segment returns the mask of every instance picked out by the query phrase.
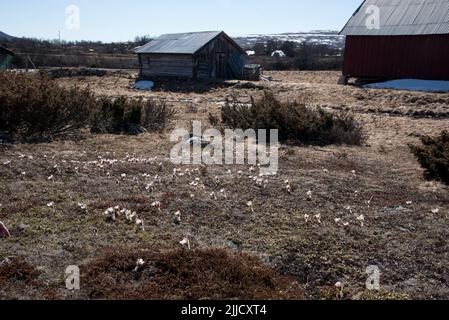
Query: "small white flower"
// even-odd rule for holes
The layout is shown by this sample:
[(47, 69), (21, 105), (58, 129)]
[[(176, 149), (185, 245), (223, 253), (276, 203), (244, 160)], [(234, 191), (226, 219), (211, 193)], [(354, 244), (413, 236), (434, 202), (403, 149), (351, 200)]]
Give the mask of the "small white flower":
[(341, 218), (335, 218), (334, 220), (337, 224), (341, 222)]
[(351, 172), (353, 176), (356, 176), (356, 170), (352, 170)]
[(121, 174), (122, 179), (123, 178), (126, 178), (127, 174), (125, 173)]
[(311, 190), (309, 190), (306, 194), (309, 200), (313, 199), (312, 198), (312, 196), (313, 194)]
[(190, 242), (188, 238), (184, 238), (181, 242), (180, 240), (180, 245), (184, 246), (185, 247), (186, 245), (189, 250), (191, 249)]
[(407, 201), (406, 203), (407, 205), (411, 205), (414, 203), (411, 201)]
[(178, 223), (182, 222), (181, 221), (181, 213), (180, 211), (176, 211), (178, 212), (174, 213), (175, 218), (175, 222)]
[(156, 201), (152, 203), (151, 206), (153, 207), (157, 207), (160, 212), (161, 210), (161, 203), (160, 201)]
[(357, 220), (360, 222), (362, 227), (364, 226), (365, 219), (364, 215), (359, 215), (361, 216), (357, 216)]
[(341, 282), (337, 282), (335, 285), (336, 288), (342, 288), (342, 283)]
[(48, 177), (48, 180), (53, 180), (54, 178), (54, 176), (52, 175)]
[(20, 173), (24, 176), (26, 175), (26, 172), (24, 172)]
[(438, 208), (434, 208), (436, 209), (432, 209), (431, 212), (434, 214), (438, 214), (440, 211), (440, 209)]
[(7, 161), (3, 163), (3, 165), (7, 165), (11, 164), (11, 161)]
[(304, 218), (307, 223), (310, 219), (310, 215), (306, 214), (304, 214)]
[(321, 224), (322, 223), (321, 218), (321, 214), (316, 214), (314, 217), (316, 218), (319, 224)]
[(48, 203), (47, 204), (48, 207), (53, 207), (55, 203), (53, 201)]
[(247, 205), (254, 214), (254, 212), (253, 202), (252, 201), (248, 201), (247, 204)]
[(142, 267), (145, 263), (145, 261), (144, 260), (140, 258), (140, 259), (137, 260), (135, 270), (134, 268), (134, 272), (137, 272), (141, 266)]
[(226, 190), (225, 189), (221, 189), (220, 191), (221, 195), (222, 193), (224, 197), (226, 200), (227, 198)]

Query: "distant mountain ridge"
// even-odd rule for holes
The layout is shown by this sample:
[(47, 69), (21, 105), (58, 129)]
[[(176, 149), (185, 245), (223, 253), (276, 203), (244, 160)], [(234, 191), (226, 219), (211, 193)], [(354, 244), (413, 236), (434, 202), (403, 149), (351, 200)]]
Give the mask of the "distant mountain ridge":
[(0, 40), (5, 40), (3, 39), (10, 40), (16, 38), (5, 33), (0, 31)]
[(295, 42), (299, 44), (304, 42), (318, 44), (325, 44), (337, 48), (342, 49), (344, 46), (345, 40), (344, 36), (339, 35), (337, 31), (320, 31), (299, 32), (293, 33), (267, 34), (252, 34), (244, 36), (234, 38), (242, 47), (247, 48), (252, 48), (257, 43), (265, 43), (270, 40), (286, 41), (290, 41)]

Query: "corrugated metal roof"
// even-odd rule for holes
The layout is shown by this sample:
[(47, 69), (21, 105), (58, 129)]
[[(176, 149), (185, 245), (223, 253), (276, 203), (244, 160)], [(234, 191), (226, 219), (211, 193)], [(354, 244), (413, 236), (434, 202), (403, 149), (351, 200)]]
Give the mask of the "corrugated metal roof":
[[(365, 35), (369, 36), (384, 35), (417, 35), (440, 34), (449, 34), (449, 0), (365, 0), (340, 33), (344, 35)], [(377, 6), (380, 10), (380, 22), (379, 29), (371, 29), (367, 27), (367, 19), (370, 17), (369, 6)]]
[(206, 32), (183, 33), (175, 34), (165, 34), (153, 40), (147, 44), (139, 48), (135, 52), (138, 54), (144, 53), (187, 54), (194, 54), (205, 45), (222, 33), (222, 31), (208, 31)]

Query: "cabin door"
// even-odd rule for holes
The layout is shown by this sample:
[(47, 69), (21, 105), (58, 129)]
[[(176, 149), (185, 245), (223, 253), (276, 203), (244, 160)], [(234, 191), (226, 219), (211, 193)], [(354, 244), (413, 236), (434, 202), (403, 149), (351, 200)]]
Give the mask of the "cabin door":
[(216, 65), (215, 71), (216, 69), (216, 77), (219, 78), (226, 78), (226, 54), (224, 53), (216, 53), (216, 57), (215, 61)]

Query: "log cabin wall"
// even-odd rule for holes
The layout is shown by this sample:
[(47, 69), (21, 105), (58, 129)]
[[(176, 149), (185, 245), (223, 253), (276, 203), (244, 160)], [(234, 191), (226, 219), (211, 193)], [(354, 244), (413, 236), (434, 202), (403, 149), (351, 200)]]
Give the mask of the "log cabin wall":
[(141, 70), (140, 71), (141, 76), (146, 77), (177, 77), (192, 78), (193, 76), (194, 59), (191, 55), (181, 54), (140, 54), (139, 56), (140, 66)]

